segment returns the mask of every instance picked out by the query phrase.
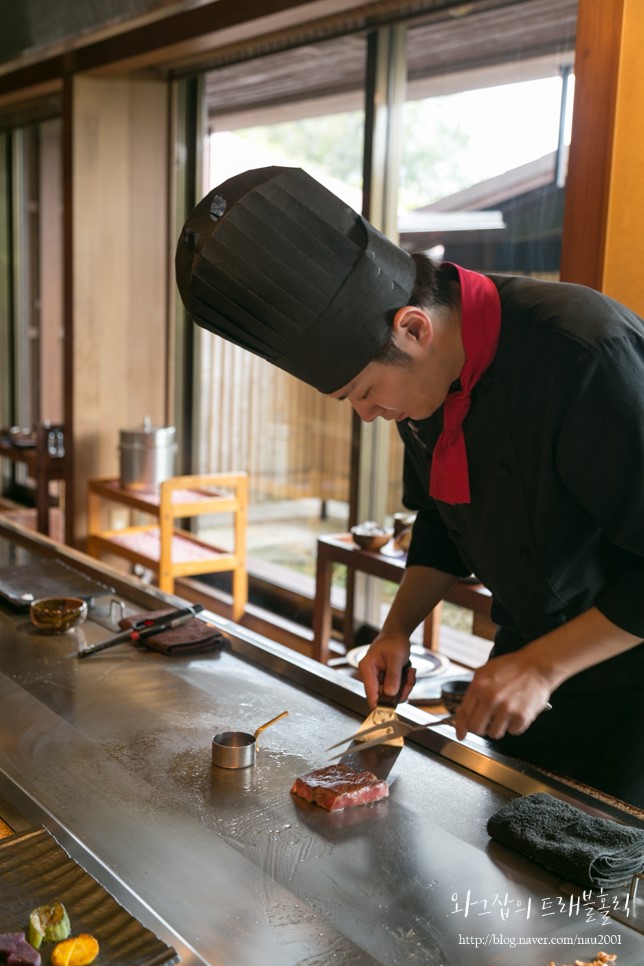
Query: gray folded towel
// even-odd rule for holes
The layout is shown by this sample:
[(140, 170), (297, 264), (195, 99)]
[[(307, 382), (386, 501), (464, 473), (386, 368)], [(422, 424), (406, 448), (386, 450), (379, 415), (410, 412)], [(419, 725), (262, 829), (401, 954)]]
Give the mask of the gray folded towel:
[(518, 851), (568, 880), (586, 887), (602, 887), (607, 889), (630, 884), (633, 875), (644, 870), (644, 829), (626, 826), (610, 820), (591, 816), (571, 805), (545, 793), (537, 793), (515, 799), (503, 807), (488, 820), (487, 829), (490, 836), (500, 843)]

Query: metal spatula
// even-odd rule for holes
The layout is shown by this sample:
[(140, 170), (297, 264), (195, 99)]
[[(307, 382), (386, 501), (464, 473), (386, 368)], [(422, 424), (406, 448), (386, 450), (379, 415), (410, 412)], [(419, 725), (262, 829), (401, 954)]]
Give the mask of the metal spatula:
[[(366, 729), (361, 728), (355, 733), (330, 746), (326, 751), (330, 751), (349, 742), (356, 741), (355, 751), (364, 751), (382, 744), (391, 744), (394, 740), (402, 745), (406, 736), (413, 732), (443, 725), (452, 725), (455, 719), (456, 715), (450, 715), (421, 725), (409, 725), (402, 722), (396, 716), (388, 721), (377, 723)], [(342, 757), (346, 751), (332, 757), (336, 758)]]
[[(412, 663), (408, 660), (401, 670), (401, 681), (399, 689), (395, 696), (388, 696), (381, 693), (379, 697), (377, 707), (370, 712), (363, 722), (355, 738), (360, 741), (360, 737), (366, 733), (372, 733), (394, 722), (398, 722), (396, 709), (400, 701), (400, 697), (407, 681), (407, 676)], [(403, 747), (403, 738), (396, 735), (388, 735), (381, 743), (385, 743), (393, 747)]]

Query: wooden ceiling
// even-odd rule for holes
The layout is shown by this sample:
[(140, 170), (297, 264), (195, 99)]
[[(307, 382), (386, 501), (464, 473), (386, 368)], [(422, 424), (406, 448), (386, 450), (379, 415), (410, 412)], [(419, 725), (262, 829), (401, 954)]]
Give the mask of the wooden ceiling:
[[(506, 78), (551, 73), (560, 65), (571, 65), (574, 53), (578, 0), (480, 0), (427, 13), (409, 22), (406, 44), (409, 86), (415, 88), (416, 96), (502, 82)], [(247, 119), (247, 123), (257, 123), (257, 117), (263, 117), (264, 121), (284, 119), (289, 116), (288, 106), (308, 102), (327, 106), (334, 104), (344, 110), (361, 107), (365, 80), (366, 30), (292, 47), (212, 69), (207, 73), (206, 88), (210, 115), (213, 119), (252, 112), (254, 120)]]
[(0, 0), (0, 63), (30, 53), (52, 47), (100, 30), (113, 29), (147, 15), (167, 9), (168, 3), (163, 0), (75, 0), (58, 0), (54, 3), (49, 0)]
[[(0, 94), (56, 79), (70, 70), (107, 70), (114, 61), (119, 69), (150, 69), (171, 78), (205, 73), (210, 118), (258, 113), (268, 122), (301, 115), (363, 107), (367, 35), (387, 23), (406, 23), (409, 97), (418, 97), (550, 74), (561, 64), (571, 65), (574, 50), (578, 0), (318, 0), (255, 0), (250, 11), (233, 0), (95, 0), (80, 4), (63, 0), (44, 15), (45, 0), (0, 0), (0, 20), (4, 28), (0, 45)], [(12, 49), (22, 53), (14, 62), (2, 64)], [(235, 16), (245, 22), (237, 30)]]

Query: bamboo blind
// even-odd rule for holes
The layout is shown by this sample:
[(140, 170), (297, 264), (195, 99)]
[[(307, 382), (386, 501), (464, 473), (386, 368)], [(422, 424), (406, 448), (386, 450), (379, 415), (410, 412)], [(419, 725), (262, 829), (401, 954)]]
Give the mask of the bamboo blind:
[(219, 338), (205, 334), (200, 383), (204, 388), (199, 400), (200, 440), (200, 472), (246, 470), (249, 476), (252, 503), (312, 497), (348, 501), (351, 418), (349, 407), (325, 396), (261, 359)]

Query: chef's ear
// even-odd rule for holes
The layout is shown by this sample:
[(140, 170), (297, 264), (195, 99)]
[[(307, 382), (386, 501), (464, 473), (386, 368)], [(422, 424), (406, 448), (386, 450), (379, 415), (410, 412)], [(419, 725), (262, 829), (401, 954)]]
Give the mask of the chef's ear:
[(393, 322), (393, 330), (396, 336), (399, 348), (404, 349), (408, 339), (422, 347), (430, 346), (433, 337), (433, 327), (431, 319), (427, 312), (417, 306), (408, 305), (402, 307), (396, 312)]

